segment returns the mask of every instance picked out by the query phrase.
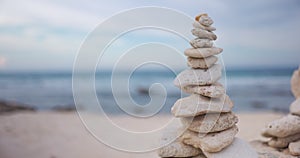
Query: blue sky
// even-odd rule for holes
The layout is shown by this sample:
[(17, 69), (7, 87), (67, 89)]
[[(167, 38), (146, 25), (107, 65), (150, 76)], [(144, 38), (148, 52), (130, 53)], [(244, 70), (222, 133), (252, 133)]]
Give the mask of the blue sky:
[[(192, 17), (202, 12), (208, 13), (215, 21), (214, 25), (217, 29), (218, 40), (216, 41), (216, 45), (224, 49), (223, 59), (226, 66), (235, 68), (244, 67), (283, 67), (288, 66), (295, 67), (300, 64), (300, 45), (299, 41), (300, 33), (300, 2), (296, 0), (254, 0), (250, 1), (222, 0), (197, 0), (199, 1), (191, 0), (182, 1), (176, 0), (153, 0), (149, 1), (133, 0), (129, 1), (115, 0), (106, 1), (66, 0), (65, 1), (53, 0), (38, 1), (30, 0), (23, 1), (17, 0), (2, 0), (0, 3), (0, 71), (60, 70), (71, 70), (73, 65), (74, 60), (81, 43), (92, 29), (98, 24), (115, 14), (123, 10), (137, 7), (148, 6), (155, 6), (172, 8), (182, 12)], [(130, 42), (133, 38), (139, 41), (146, 39), (154, 39), (155, 35), (149, 30), (144, 32), (134, 33), (123, 39), (123, 43)], [(113, 59), (122, 54), (112, 52), (108, 56), (104, 66), (108, 68), (112, 67)], [(166, 34), (162, 33), (157, 37), (162, 38), (171, 38)], [(185, 28), (189, 30), (192, 28), (191, 24), (187, 24)]]

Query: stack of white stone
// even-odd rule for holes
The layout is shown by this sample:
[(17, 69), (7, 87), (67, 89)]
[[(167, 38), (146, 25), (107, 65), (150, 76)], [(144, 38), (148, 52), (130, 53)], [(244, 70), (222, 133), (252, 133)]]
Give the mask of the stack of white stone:
[[(193, 48), (187, 49), (184, 53), (187, 57), (189, 69), (185, 70), (178, 75), (174, 81), (175, 85), (185, 92), (192, 95), (178, 100), (171, 109), (173, 115), (180, 118), (182, 123), (187, 129), (176, 141), (160, 149), (158, 154), (162, 157), (209, 157), (218, 157), (214, 154), (219, 153), (232, 144), (238, 131), (236, 124), (238, 122), (238, 118), (231, 111), (233, 107), (233, 103), (226, 94), (223, 85), (218, 82), (222, 74), (222, 67), (216, 63), (218, 59), (216, 55), (221, 53), (222, 49), (214, 46), (213, 41), (217, 39), (217, 36), (212, 32), (216, 30), (213, 26), (212, 28), (213, 20), (206, 14), (201, 14), (195, 18), (195, 21), (193, 25), (192, 34), (197, 37), (189, 42)], [(164, 140), (168, 140), (167, 138), (163, 138)], [(219, 157), (223, 157), (221, 154)]]
[(285, 151), (285, 153), (289, 153), (291, 155), (300, 157), (300, 66), (299, 69), (295, 71), (292, 77), (291, 82), (291, 88), (293, 93), (296, 98), (296, 100), (291, 104), (290, 109), (290, 114), (286, 116), (272, 122), (266, 125), (266, 126), (263, 130), (262, 135), (266, 137), (269, 137), (270, 139), (267, 144), (271, 147), (278, 149), (280, 151)]

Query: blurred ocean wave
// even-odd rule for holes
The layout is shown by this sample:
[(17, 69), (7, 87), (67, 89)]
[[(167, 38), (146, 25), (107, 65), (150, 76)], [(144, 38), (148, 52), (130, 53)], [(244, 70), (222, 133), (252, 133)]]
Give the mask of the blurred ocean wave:
[[(274, 111), (287, 112), (290, 104), (294, 99), (290, 91), (290, 78), (294, 69), (288, 68), (283, 69), (267, 69), (263, 70), (257, 69), (226, 70), (227, 80), (226, 84), (227, 92), (235, 104), (234, 111), (240, 112), (247, 111)], [(39, 110), (47, 110), (59, 107), (74, 105), (72, 90), (72, 74), (66, 72), (44, 73), (0, 73), (0, 100), (19, 102), (33, 107)], [(130, 95), (135, 102), (142, 105), (147, 104), (151, 99), (148, 94), (148, 90), (151, 85), (155, 83), (159, 83), (163, 85), (167, 92), (167, 101), (159, 113), (169, 113), (171, 107), (177, 99), (181, 98), (181, 93), (179, 89), (173, 85), (173, 80), (176, 75), (169, 71), (148, 71), (140, 71), (136, 72), (128, 79), (129, 83), (129, 89)], [(95, 76), (95, 83), (98, 99), (105, 112), (116, 114), (120, 114), (124, 113), (117, 105), (112, 93), (111, 82), (111, 75), (110, 71), (105, 71), (101, 72), (97, 72)], [(128, 99), (126, 94), (128, 89), (117, 89), (118, 96), (125, 100)], [(87, 105), (82, 105), (81, 109), (89, 110), (93, 110), (91, 106)], [(162, 95), (160, 91), (154, 91), (154, 95), (158, 97)], [(116, 78), (123, 79), (126, 75), (119, 74)], [(84, 73), (82, 77), (84, 78)]]

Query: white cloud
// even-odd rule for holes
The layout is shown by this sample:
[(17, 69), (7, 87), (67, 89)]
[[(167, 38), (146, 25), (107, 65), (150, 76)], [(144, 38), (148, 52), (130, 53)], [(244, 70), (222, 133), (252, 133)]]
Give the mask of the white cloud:
[(1, 7), (0, 16), (0, 23), (2, 26), (27, 25), (43, 25), (55, 27), (60, 27), (73, 28), (87, 31), (92, 28), (96, 25), (100, 18), (92, 14), (87, 11), (81, 11), (70, 8), (69, 7), (53, 3), (49, 3), (52, 1), (35, 1), (31, 0), (23, 1), (7, 0), (2, 3)]

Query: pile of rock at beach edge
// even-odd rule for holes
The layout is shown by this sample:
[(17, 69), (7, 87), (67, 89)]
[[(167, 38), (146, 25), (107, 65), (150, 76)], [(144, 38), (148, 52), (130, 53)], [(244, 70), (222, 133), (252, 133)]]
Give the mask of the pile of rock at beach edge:
[(266, 149), (259, 152), (273, 156), (274, 158), (278, 157), (285, 158), (300, 157), (300, 66), (299, 69), (295, 71), (292, 77), (291, 82), (291, 88), (292, 92), (296, 99), (290, 106), (290, 114), (279, 119), (271, 122), (266, 125), (262, 132), (262, 135), (270, 139), (266, 142), (260, 142), (258, 141), (252, 143), (257, 146), (259, 145), (262, 150), (262, 148)]
[[(238, 129), (236, 125), (238, 118), (231, 111), (233, 107), (233, 103), (226, 94), (223, 85), (218, 82), (222, 74), (222, 69), (221, 65), (217, 64), (218, 59), (217, 55), (223, 51), (222, 48), (215, 47), (213, 41), (217, 39), (217, 36), (212, 32), (216, 30), (213, 26), (212, 28), (213, 20), (206, 14), (201, 14), (195, 18), (195, 21), (193, 25), (192, 34), (197, 37), (189, 42), (193, 48), (186, 49), (184, 53), (187, 57), (187, 63), (190, 68), (183, 71), (178, 75), (173, 83), (183, 91), (191, 95), (187, 97), (179, 99), (174, 105), (171, 110), (173, 115), (180, 118), (182, 123), (187, 129), (178, 139), (170, 144), (159, 149), (158, 153), (160, 157), (198, 157), (196, 158), (215, 157), (214, 153), (220, 153), (234, 142)], [(162, 138), (163, 142), (169, 138)]]

